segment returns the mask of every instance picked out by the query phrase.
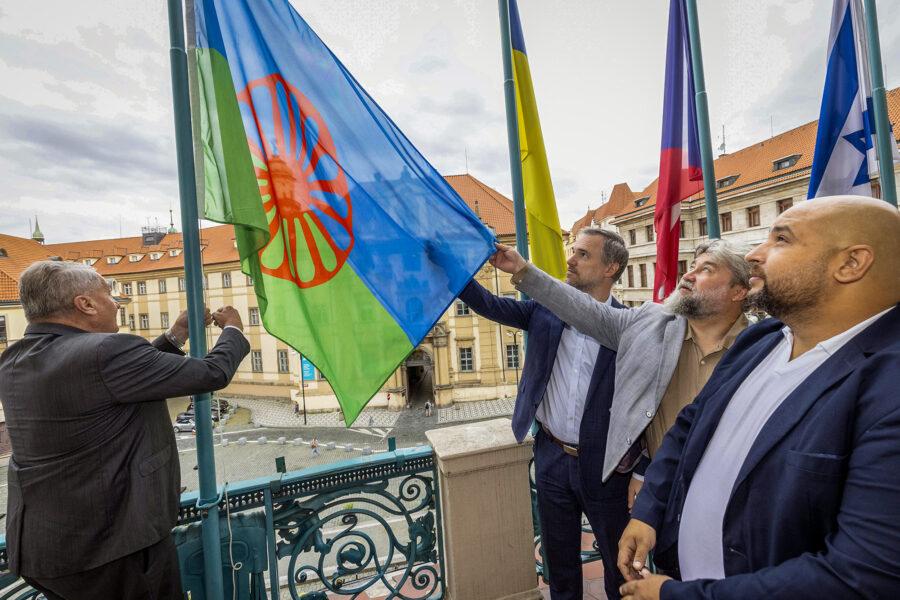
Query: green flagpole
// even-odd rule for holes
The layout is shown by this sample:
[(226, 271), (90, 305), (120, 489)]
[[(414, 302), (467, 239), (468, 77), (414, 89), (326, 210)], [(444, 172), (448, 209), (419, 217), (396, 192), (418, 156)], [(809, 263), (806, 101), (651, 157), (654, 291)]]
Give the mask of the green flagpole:
[(684, 0), (687, 13), (688, 31), (690, 45), (699, 139), (702, 163), (706, 212), (707, 216), (707, 230), (709, 239), (717, 239), (721, 237), (720, 232), (716, 186), (711, 143), (706, 89), (702, 58), (696, 0)]
[(877, 148), (881, 189), (883, 199), (896, 207), (897, 203), (896, 183), (893, 159), (891, 133), (886, 101), (886, 97), (883, 78), (883, 70), (875, 0), (864, 0), (865, 10), (865, 18), (868, 54), (872, 83), (872, 96), (875, 120)]
[(526, 217), (522, 176), (521, 158), (515, 90), (515, 83), (513, 74), (511, 41), (510, 37), (509, 0), (499, 0), (503, 68), (504, 76), (504, 91), (509, 153), (513, 195), (517, 250), (526, 260), (529, 258)]
[[(188, 77), (188, 67), (181, 0), (168, 0), (168, 11), (171, 47), (170, 52), (180, 203), (183, 234), (183, 250), (189, 322), (190, 356), (203, 357), (207, 353), (204, 318), (202, 266), (200, 250), (199, 221), (196, 192)], [(194, 396), (197, 457), (199, 476), (199, 498), (197, 504), (200, 511), (204, 569), (205, 596), (212, 599), (223, 598), (222, 564), (219, 529), (218, 494), (216, 482), (210, 402), (211, 394), (207, 393)]]

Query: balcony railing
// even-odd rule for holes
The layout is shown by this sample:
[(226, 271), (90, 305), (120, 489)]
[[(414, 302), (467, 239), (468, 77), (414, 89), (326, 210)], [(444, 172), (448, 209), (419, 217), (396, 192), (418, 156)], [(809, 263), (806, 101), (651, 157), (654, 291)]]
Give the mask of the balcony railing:
[[(439, 600), (445, 596), (442, 525), (436, 463), (432, 449), (426, 446), (361, 457), (338, 463), (222, 486), (219, 502), (225, 596), (250, 600), (277, 599), (285, 587), (293, 600), (326, 600), (329, 594), (357, 598), (374, 597)], [(178, 548), (183, 587), (195, 597), (203, 597), (203, 557), (197, 492), (184, 493), (177, 526), (172, 533)], [(32, 600), (42, 596), (8, 573), (0, 578), (0, 600)], [(0, 570), (8, 570), (5, 541), (0, 541)]]

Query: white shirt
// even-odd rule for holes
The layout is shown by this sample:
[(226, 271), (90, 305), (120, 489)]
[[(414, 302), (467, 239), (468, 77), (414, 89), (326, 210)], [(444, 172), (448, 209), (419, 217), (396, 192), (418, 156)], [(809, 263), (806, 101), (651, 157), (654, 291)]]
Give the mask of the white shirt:
[[(566, 325), (560, 339), (554, 364), (545, 394), (536, 412), (536, 419), (558, 439), (574, 446), (579, 443), (580, 427), (589, 388), (600, 346), (597, 341)], [(604, 303), (611, 304), (611, 294)]]
[(783, 339), (741, 384), (728, 404), (706, 449), (688, 490), (680, 519), (678, 553), (682, 580), (706, 579), (721, 579), (725, 577), (723, 550), (723, 519), (739, 472), (756, 438), (771, 416), (786, 398), (811, 374), (846, 343), (873, 322), (889, 311), (892, 307), (823, 342), (791, 361), (793, 338), (790, 327), (783, 327)]

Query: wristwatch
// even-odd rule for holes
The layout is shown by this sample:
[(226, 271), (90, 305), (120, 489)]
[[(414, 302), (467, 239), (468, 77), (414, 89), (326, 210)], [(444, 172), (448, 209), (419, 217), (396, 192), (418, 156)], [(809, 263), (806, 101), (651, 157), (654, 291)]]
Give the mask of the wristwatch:
[(186, 341), (179, 342), (170, 329), (165, 331), (163, 335), (164, 335), (167, 340), (174, 346), (180, 350), (184, 347)]

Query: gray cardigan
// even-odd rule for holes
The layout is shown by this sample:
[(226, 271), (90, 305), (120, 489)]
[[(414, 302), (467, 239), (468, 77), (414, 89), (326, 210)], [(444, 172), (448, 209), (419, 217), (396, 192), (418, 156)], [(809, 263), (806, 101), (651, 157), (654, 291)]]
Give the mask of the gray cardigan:
[(617, 351), (614, 395), (612, 403), (602, 480), (607, 480), (631, 445), (641, 434), (655, 414), (676, 367), (686, 333), (687, 319), (668, 312), (660, 304), (646, 303), (634, 309), (615, 309), (556, 279), (530, 264), (513, 278), (516, 288), (546, 307), (566, 323), (611, 349)]

